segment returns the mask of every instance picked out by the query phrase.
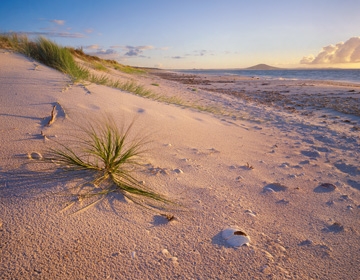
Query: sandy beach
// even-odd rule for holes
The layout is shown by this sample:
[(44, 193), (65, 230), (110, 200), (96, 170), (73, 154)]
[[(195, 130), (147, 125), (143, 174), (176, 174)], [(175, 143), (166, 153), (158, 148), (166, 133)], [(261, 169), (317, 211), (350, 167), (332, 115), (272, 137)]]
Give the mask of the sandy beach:
[[(154, 69), (142, 74), (127, 74), (112, 70), (105, 75), (124, 81), (132, 79), (164, 99), (154, 100), (116, 89), (90, 83), (74, 83), (65, 75), (24, 56), (0, 49), (0, 279), (359, 279), (360, 256), (360, 84), (318, 81), (261, 80), (256, 78), (190, 75)], [(71, 192), (78, 179), (70, 175), (59, 176), (56, 165), (43, 164), (40, 160), (48, 150), (81, 135), (79, 127), (100, 119), (109, 114), (119, 127), (134, 120), (133, 135), (148, 135), (147, 153), (142, 166), (136, 172), (136, 177), (145, 185), (180, 205), (163, 209), (149, 210), (135, 204), (116, 193), (110, 194), (94, 205), (84, 208), (89, 202), (75, 199)], [(53, 107), (57, 116), (52, 124), (47, 126)], [(169, 221), (164, 215), (175, 217)], [(239, 246), (246, 239), (245, 245)]]

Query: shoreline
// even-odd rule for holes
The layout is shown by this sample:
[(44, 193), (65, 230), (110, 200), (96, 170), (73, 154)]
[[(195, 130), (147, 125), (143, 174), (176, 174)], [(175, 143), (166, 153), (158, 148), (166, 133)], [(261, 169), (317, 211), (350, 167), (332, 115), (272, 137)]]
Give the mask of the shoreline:
[[(164, 79), (169, 80), (196, 87), (201, 90), (232, 95), (244, 100), (261, 104), (281, 107), (291, 111), (313, 109), (317, 110), (322, 109), (333, 109), (339, 112), (360, 117), (360, 84), (355, 84), (343, 82), (308, 80), (264, 80), (240, 76), (223, 76), (215, 75), (211, 76), (203, 74), (188, 74), (164, 71), (165, 70), (151, 70), (150, 73)], [(344, 100), (346, 100), (346, 106), (341, 106)]]
[[(360, 69), (289, 69), (267, 70), (234, 69), (206, 69), (202, 70), (182, 69), (165, 69), (163, 70), (181, 74), (205, 75), (212, 76), (237, 76), (247, 78), (252, 78), (269, 81), (277, 80), (288, 81), (308, 81), (317, 82), (338, 83), (342, 83), (350, 85), (355, 85), (360, 86), (360, 81), (357, 76), (355, 80), (339, 79), (339, 76), (342, 72), (346, 71), (359, 72), (360, 75)], [(302, 72), (307, 74), (307, 76), (311, 73), (316, 76), (317, 73), (321, 73), (332, 72), (332, 78), (322, 75), (315, 79), (311, 77), (305, 77), (303, 73), (303, 77), (299, 77), (299, 75), (287, 75), (292, 72), (294, 73), (298, 72)], [(339, 72), (338, 75), (334, 76), (335, 72)], [(274, 73), (278, 73), (280, 75), (274, 75)]]

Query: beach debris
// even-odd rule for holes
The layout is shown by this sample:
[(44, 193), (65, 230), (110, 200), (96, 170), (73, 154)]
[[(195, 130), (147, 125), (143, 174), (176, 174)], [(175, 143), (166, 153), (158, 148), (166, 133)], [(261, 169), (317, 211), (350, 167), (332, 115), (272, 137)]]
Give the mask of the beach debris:
[(175, 216), (171, 214), (159, 214), (162, 216), (166, 218), (169, 222), (175, 220)]
[(250, 238), (246, 233), (239, 229), (235, 227), (229, 227), (231, 228), (227, 228), (222, 231), (222, 237), (227, 243), (229, 245), (233, 247), (239, 247), (244, 245), (248, 245), (250, 242)]
[(246, 212), (244, 213), (246, 213), (251, 216), (254, 217), (256, 217), (256, 212), (251, 211), (253, 210), (248, 209), (244, 211)]
[(132, 251), (131, 254), (132, 259), (135, 259), (136, 257), (136, 252), (134, 251)]
[(237, 178), (236, 176), (236, 181), (240, 181), (245, 178), (242, 176), (238, 176)]
[(46, 125), (46, 126), (50, 126), (55, 120), (56, 119), (56, 115), (55, 108), (56, 110), (56, 105), (54, 105), (52, 111), (51, 110), (51, 115), (50, 119)]
[[(41, 138), (43, 138), (44, 141), (49, 140), (49, 138), (42, 130), (40, 134)], [(55, 137), (54, 135), (53, 137)]]
[(255, 168), (247, 162), (245, 166), (247, 169), (252, 170)]
[(289, 188), (279, 183), (272, 183), (267, 185), (266, 185), (263, 190), (265, 192), (278, 192), (285, 191)]
[(314, 192), (320, 193), (331, 192), (335, 190), (336, 188), (336, 186), (330, 183), (323, 183), (321, 184), (317, 187), (314, 189)]

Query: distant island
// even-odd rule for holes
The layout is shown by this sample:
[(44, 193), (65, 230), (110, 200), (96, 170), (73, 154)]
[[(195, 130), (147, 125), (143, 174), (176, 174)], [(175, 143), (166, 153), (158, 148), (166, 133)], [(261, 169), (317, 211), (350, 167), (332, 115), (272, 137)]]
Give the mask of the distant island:
[(244, 69), (246, 70), (277, 70), (281, 69), (281, 68), (270, 66), (266, 64), (259, 64), (254, 66), (246, 68)]

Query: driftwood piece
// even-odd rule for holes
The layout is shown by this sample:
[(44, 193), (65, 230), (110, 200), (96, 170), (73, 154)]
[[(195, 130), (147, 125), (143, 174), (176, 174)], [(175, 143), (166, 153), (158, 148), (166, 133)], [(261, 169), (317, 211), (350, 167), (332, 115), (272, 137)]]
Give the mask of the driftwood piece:
[(56, 105), (54, 105), (51, 113), (51, 117), (49, 121), (46, 126), (50, 126), (55, 120), (56, 119), (56, 115), (55, 108), (56, 110)]

